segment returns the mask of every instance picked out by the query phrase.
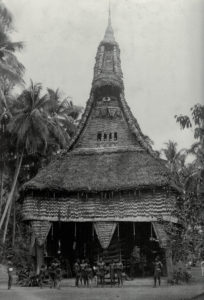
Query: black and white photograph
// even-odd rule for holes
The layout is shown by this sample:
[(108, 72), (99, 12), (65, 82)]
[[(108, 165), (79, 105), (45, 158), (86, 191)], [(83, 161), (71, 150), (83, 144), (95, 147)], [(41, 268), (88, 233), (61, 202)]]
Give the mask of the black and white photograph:
[(0, 300), (204, 300), (204, 0), (0, 0)]

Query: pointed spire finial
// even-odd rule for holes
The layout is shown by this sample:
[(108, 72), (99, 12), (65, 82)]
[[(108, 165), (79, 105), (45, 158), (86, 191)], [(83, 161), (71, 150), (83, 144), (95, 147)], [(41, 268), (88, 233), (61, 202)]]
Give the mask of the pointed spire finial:
[(115, 42), (114, 34), (111, 23), (111, 9), (110, 0), (109, 1), (108, 16), (108, 25), (106, 29), (105, 35), (103, 40), (107, 42)]
[(111, 23), (111, 13), (110, 0), (109, 0), (109, 4), (108, 17), (108, 24), (110, 27)]

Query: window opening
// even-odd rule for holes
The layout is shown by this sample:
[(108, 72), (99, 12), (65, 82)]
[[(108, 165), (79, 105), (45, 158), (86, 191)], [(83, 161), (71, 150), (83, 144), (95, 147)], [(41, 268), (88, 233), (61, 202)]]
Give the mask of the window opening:
[(101, 141), (102, 137), (102, 136), (101, 132), (98, 132), (97, 135), (97, 141)]
[(114, 132), (114, 140), (117, 141), (117, 132)]
[(111, 142), (112, 138), (112, 133), (109, 133), (109, 139)]
[(104, 141), (108, 140), (107, 139), (107, 135), (108, 134), (104, 133)]

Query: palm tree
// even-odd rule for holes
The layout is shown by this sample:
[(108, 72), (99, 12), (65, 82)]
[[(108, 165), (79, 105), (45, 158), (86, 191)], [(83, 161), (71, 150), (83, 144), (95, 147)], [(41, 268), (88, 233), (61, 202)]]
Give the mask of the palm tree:
[(9, 208), (11, 204), (16, 186), (22, 163), (24, 154), (34, 154), (40, 152), (45, 152), (47, 147), (47, 143), (49, 132), (48, 126), (49, 122), (48, 116), (45, 108), (49, 99), (47, 95), (41, 96), (41, 90), (42, 88), (40, 84), (35, 84), (31, 81), (29, 89), (23, 91), (21, 95), (17, 98), (12, 112), (13, 116), (8, 125), (8, 129), (11, 133), (13, 140), (16, 145), (16, 167), (14, 176), (11, 188), (0, 222), (0, 230), (2, 226)]
[(66, 146), (71, 136), (75, 133), (76, 127), (76, 121), (82, 109), (81, 107), (76, 106), (72, 104), (68, 97), (63, 99), (61, 97), (59, 89), (55, 91), (51, 89), (47, 88), (48, 92), (49, 100), (47, 108), (49, 114), (51, 130), (53, 138), (57, 140), (58, 143), (62, 148)]
[(11, 146), (10, 135), (7, 129), (7, 124), (8, 126), (9, 121), (12, 117), (11, 109), (14, 98), (11, 92), (12, 88), (14, 87), (14, 83), (11, 82), (6, 76), (1, 74), (0, 77), (0, 88), (2, 92), (3, 97), (0, 97), (0, 142), (1, 146), (0, 161), (1, 168), (0, 181), (0, 214), (1, 216), (1, 211), (3, 200), (4, 181), (8, 174), (6, 174), (7, 172), (7, 164), (9, 157), (12, 152), (12, 151), (8, 151), (9, 148), (11, 150)]
[(169, 140), (166, 144), (165, 142), (166, 147), (161, 150), (164, 154), (166, 159), (167, 159), (167, 164), (173, 174), (173, 172), (178, 172), (185, 163), (186, 155), (186, 151), (187, 150), (183, 149), (179, 151), (177, 149), (177, 143), (173, 141)]
[[(15, 55), (15, 51), (23, 49), (23, 42), (12, 42), (8, 34), (13, 30), (13, 22), (11, 14), (1, 1), (0, 4), (0, 126), (2, 138), (4, 137), (5, 129), (5, 124), (8, 123), (8, 119), (11, 117), (11, 113), (9, 109), (9, 103), (10, 97), (9, 92), (13, 87), (17, 83), (23, 83), (23, 78), (24, 68), (22, 64), (18, 60)], [(1, 154), (2, 166), (0, 189), (0, 213), (1, 211), (3, 186), (4, 168), (5, 164), (2, 152)]]
[[(22, 77), (23, 75), (24, 69), (23, 65), (19, 62), (15, 55), (15, 52), (22, 49), (23, 47), (23, 43), (21, 42), (12, 42), (9, 36), (9, 32), (13, 30), (12, 17), (11, 13), (8, 10), (3, 4), (4, 3), (0, 2), (0, 74), (6, 76), (11, 82), (18, 83), (22, 83), (23, 81)], [(4, 96), (2, 91), (0, 88), (0, 97), (3, 102), (5, 100), (3, 96)]]

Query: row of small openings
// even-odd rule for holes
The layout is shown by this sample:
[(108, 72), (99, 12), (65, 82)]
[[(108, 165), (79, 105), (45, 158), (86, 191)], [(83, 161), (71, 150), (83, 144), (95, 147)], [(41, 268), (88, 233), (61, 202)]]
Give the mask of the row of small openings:
[(117, 133), (117, 132), (107, 134), (107, 133), (98, 132), (97, 135), (97, 141), (109, 141), (107, 140), (112, 141), (117, 141), (118, 138)]

